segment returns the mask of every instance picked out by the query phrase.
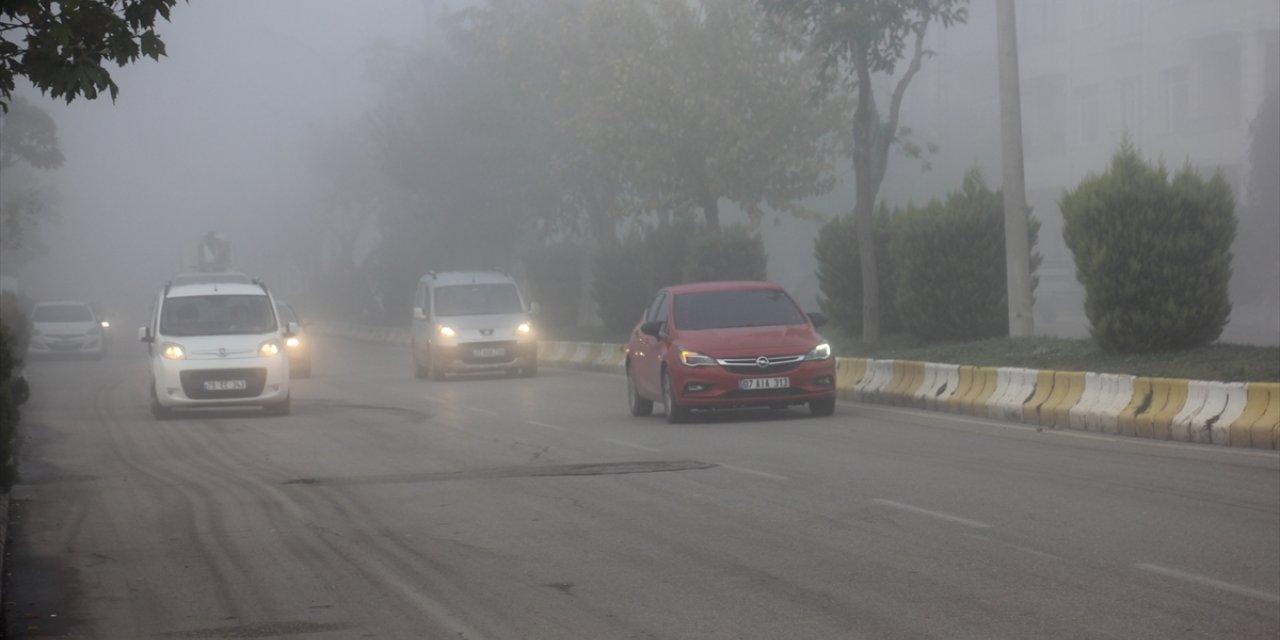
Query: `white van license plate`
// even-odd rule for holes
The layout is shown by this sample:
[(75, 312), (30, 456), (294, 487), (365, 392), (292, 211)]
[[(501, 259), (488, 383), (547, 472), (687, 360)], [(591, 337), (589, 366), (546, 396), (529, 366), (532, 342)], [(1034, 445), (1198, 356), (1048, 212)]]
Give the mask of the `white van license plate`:
[(750, 390), (773, 389), (787, 388), (791, 386), (789, 377), (776, 377), (774, 378), (755, 378), (743, 379), (739, 381), (739, 386), (741, 390)]
[(485, 348), (478, 348), (473, 350), (473, 355), (478, 358), (486, 358), (501, 357), (506, 355), (506, 349), (502, 347), (489, 347)]
[(247, 389), (247, 380), (208, 380), (203, 382), (203, 387), (205, 391), (216, 391), (243, 390)]

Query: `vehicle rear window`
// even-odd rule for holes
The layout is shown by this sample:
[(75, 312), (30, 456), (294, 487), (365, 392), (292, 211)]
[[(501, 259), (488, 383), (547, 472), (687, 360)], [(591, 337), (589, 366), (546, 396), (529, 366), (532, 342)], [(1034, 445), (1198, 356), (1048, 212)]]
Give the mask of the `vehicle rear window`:
[(474, 284), (442, 286), (434, 288), (434, 315), (439, 316), (453, 316), (520, 313), (524, 310), (515, 285), (510, 283)]
[(173, 336), (221, 335), (230, 334), (258, 334), (271, 332), (276, 329), (276, 318), (269, 298), (264, 295), (211, 295), (166, 298), (161, 315), (161, 334)]
[(805, 324), (807, 319), (786, 293), (777, 289), (757, 289), (753, 290), (716, 291), (679, 294), (674, 299), (674, 320), (676, 328), (688, 330)]
[(32, 321), (39, 322), (89, 322), (93, 320), (92, 311), (87, 305), (79, 304), (67, 304), (65, 305), (39, 305), (34, 308), (32, 314)]

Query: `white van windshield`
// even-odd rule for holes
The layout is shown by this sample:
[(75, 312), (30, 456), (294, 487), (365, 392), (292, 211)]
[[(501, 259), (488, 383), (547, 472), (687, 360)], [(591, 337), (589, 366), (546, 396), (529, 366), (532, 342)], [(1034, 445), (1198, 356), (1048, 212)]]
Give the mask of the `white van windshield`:
[(436, 316), (453, 316), (521, 313), (523, 308), (516, 286), (511, 283), (487, 283), (459, 285), (441, 286), (434, 288), (434, 312)]
[(161, 333), (170, 336), (186, 336), (269, 333), (276, 329), (276, 318), (268, 297), (264, 295), (210, 295), (166, 298), (161, 317)]

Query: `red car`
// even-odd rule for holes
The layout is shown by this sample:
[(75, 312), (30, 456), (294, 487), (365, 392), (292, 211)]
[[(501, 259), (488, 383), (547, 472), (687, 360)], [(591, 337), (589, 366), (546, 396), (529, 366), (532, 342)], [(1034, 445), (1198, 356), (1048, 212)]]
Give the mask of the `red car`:
[(781, 286), (767, 282), (711, 282), (667, 287), (656, 294), (629, 339), (625, 364), (630, 410), (633, 416), (651, 415), (654, 401), (662, 403), (669, 423), (686, 421), (691, 410), (756, 406), (781, 407), (807, 403), (813, 415), (830, 416), (835, 409), (836, 372), (830, 346), (815, 329), (827, 320), (822, 313), (805, 314)]

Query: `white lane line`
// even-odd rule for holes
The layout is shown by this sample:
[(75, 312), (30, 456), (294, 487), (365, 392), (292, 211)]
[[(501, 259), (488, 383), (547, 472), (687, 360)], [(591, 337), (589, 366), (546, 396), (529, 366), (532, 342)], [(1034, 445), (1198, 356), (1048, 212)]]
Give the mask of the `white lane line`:
[(717, 466), (730, 470), (780, 481), (787, 481), (790, 479), (784, 476), (762, 471), (720, 463), (717, 463)]
[(528, 424), (558, 431), (567, 431), (567, 428), (561, 426), (534, 421), (527, 421)]
[(1194, 583), (1239, 595), (1275, 604), (1280, 604), (1280, 595), (1273, 594), (1243, 586), (1218, 580), (1204, 576), (1151, 564), (1134, 564), (1138, 569)]
[(650, 452), (660, 452), (661, 449), (638, 444), (621, 440), (613, 439), (606, 439), (607, 442)]
[(499, 412), (491, 410), (475, 407), (468, 407), (469, 411), (481, 414), (494, 416), (499, 415)]
[(976, 528), (991, 528), (992, 525), (969, 519), (945, 513), (914, 506), (889, 500), (881, 499), (872, 499), (872, 502), (919, 514), (941, 519)]
[(1057, 555), (1021, 545), (1000, 540), (987, 536), (969, 533), (963, 533), (962, 535), (966, 537), (1004, 546), (1033, 555), (1060, 561), (1066, 561), (1066, 558)]

